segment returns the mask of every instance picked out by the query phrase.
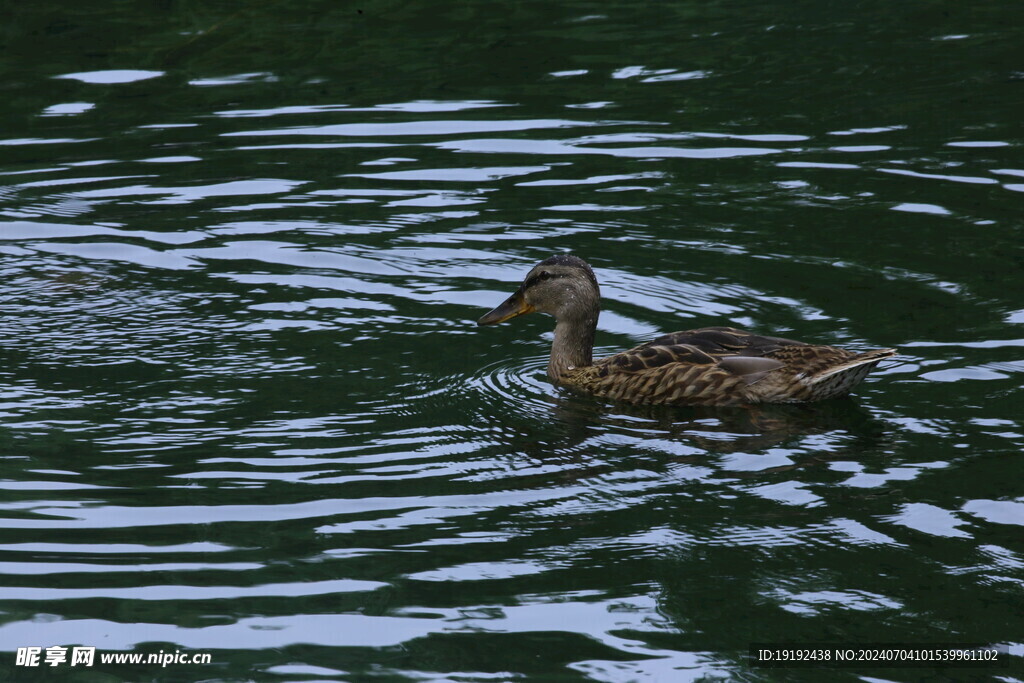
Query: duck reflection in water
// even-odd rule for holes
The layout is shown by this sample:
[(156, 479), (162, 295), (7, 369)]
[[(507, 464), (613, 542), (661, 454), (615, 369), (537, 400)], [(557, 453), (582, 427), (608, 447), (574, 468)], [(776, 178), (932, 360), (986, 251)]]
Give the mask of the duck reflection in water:
[[(786, 445), (805, 435), (844, 432), (853, 437), (850, 441), (851, 450), (859, 452), (883, 447), (889, 440), (884, 423), (851, 399), (838, 399), (810, 404), (780, 405), (776, 404), (727, 407), (699, 406), (694, 407), (613, 405), (589, 401), (577, 395), (549, 396), (553, 421), (564, 430), (559, 445), (570, 450), (598, 433), (618, 432), (646, 438), (670, 438), (691, 444), (703, 451), (715, 453), (757, 452)], [(836, 452), (835, 459), (843, 454)]]

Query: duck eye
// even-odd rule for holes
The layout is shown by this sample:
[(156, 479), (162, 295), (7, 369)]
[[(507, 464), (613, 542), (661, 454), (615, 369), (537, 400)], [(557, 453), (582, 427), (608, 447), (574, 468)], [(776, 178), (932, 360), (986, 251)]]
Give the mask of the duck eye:
[(545, 280), (550, 278), (551, 277), (551, 273), (547, 271), (542, 271), (539, 275), (540, 280)]

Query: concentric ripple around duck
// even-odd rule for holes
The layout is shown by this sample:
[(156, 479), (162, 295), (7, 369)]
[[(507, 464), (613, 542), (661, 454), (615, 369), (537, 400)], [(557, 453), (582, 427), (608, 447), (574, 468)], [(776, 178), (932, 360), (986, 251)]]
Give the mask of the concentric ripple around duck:
[(499, 412), (536, 416), (550, 415), (556, 390), (548, 380), (545, 373), (547, 355), (522, 358), (510, 358), (483, 366), (470, 375), (458, 378), (465, 393), (474, 395), (474, 402)]

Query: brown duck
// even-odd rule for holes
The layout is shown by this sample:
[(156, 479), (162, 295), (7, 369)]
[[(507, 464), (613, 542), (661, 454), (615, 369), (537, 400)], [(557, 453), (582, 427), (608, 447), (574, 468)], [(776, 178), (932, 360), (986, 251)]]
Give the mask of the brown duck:
[(592, 269), (584, 260), (572, 255), (555, 255), (534, 266), (514, 295), (478, 320), (479, 325), (497, 324), (526, 313), (541, 312), (555, 316), (556, 326), (547, 372), (553, 383), (604, 398), (638, 404), (707, 405), (808, 402), (846, 395), (883, 359), (897, 355), (895, 349), (880, 349), (857, 353), (831, 346), (819, 346), (782, 338), (762, 336), (730, 327), (709, 327), (668, 334), (624, 352), (594, 361), (591, 354), (600, 307), (599, 287)]

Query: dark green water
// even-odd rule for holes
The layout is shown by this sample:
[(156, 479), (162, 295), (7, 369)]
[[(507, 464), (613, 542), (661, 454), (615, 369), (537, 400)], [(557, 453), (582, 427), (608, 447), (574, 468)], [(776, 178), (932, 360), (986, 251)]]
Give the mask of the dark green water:
[[(0, 676), (8, 680), (400, 681), (1017, 680), (1012, 669), (758, 669), (745, 657), (751, 642), (974, 642), (1006, 645), (1018, 673), (1024, 656), (1023, 307), (1024, 5), (1005, 2), (607, 2), (129, 2), (7, 3), (0, 37), (0, 305), (5, 329), (0, 344)], [(607, 352), (674, 330), (720, 324), (852, 348), (900, 347), (851, 399), (804, 407), (720, 411), (631, 409), (558, 393), (543, 378), (552, 320), (536, 316), (480, 330), (472, 322), (511, 292), (535, 261), (570, 250), (594, 264), (605, 300), (597, 343)], [(210, 651), (211, 665), (16, 667), (17, 647), (93, 645), (101, 652)]]

